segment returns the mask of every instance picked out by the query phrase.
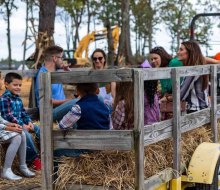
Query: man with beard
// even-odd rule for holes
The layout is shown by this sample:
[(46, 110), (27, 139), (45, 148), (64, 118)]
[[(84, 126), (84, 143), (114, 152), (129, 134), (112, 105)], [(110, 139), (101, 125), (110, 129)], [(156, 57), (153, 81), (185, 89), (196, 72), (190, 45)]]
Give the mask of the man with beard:
[[(37, 73), (35, 84), (35, 92), (37, 107), (40, 107), (39, 103), (40, 99), (39, 95), (40, 83), (40, 74), (43, 72), (54, 72), (58, 70), (59, 69), (63, 69), (67, 71), (69, 70), (69, 67), (65, 67), (63, 61), (63, 48), (55, 45), (47, 48), (44, 52), (44, 63)], [(73, 104), (75, 104), (76, 100), (76, 99), (71, 100), (67, 99), (66, 98), (64, 93), (63, 86), (62, 84), (52, 84), (52, 103), (54, 108), (53, 111), (53, 121), (57, 121), (61, 120), (64, 115), (70, 110)]]

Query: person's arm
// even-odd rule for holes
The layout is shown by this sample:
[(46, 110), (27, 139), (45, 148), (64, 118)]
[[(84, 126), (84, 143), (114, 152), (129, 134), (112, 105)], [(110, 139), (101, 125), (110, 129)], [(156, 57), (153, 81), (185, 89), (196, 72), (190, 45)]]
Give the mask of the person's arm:
[(77, 105), (74, 105), (71, 109), (62, 119), (59, 123), (59, 128), (62, 129), (67, 129), (73, 127), (73, 126), (81, 117), (81, 107), (80, 109), (79, 105), (75, 104)]
[(116, 107), (115, 112), (114, 110), (114, 114), (112, 118), (113, 129), (118, 130), (119, 130), (123, 129), (122, 124), (124, 123), (125, 117), (125, 112), (124, 101), (120, 101)]
[(220, 60), (218, 60), (208, 57), (204, 57), (206, 62), (206, 64), (220, 64)]
[(113, 98), (113, 102), (116, 96), (116, 82), (111, 82), (111, 94)]
[(0, 103), (1, 107), (0, 107), (2, 115), (4, 118), (6, 120), (10, 122), (20, 124), (18, 125), (23, 125), (23, 123), (20, 123), (18, 119), (17, 118), (13, 116), (12, 111), (11, 105), (10, 104), (10, 100), (9, 98), (1, 97), (0, 99)]
[(52, 102), (53, 106), (58, 106), (70, 100), (68, 99), (62, 100), (58, 100), (52, 99)]
[(22, 133), (22, 126), (19, 125), (14, 123), (8, 123), (5, 127), (5, 129), (3, 130), (11, 131), (19, 133)]
[(30, 117), (26, 111), (23, 106), (22, 100), (20, 100), (21, 106), (21, 117), (24, 123), (27, 124), (32, 121)]

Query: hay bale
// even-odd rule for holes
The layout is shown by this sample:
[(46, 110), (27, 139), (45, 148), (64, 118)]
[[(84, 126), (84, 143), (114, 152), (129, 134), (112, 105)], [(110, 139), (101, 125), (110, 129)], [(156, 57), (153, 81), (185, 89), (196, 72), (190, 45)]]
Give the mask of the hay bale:
[[(98, 185), (106, 187), (104, 188), (112, 187), (116, 189), (134, 189), (135, 163), (134, 152), (130, 151), (100, 151), (92, 154), (82, 155), (78, 158), (74, 158), (62, 157), (60, 160), (61, 164), (59, 164), (58, 177), (55, 182), (56, 189), (65, 189), (68, 183), (75, 184), (79, 184)], [(145, 147), (145, 158), (144, 162), (145, 166), (145, 179), (150, 177), (163, 170), (168, 167), (172, 167), (173, 162), (172, 155), (173, 157), (172, 139), (168, 139)], [(186, 167), (194, 151), (199, 144), (203, 142), (211, 142), (211, 132), (209, 127), (203, 127), (186, 133), (182, 135), (182, 142), (181, 140), (182, 149), (181, 160), (183, 168)]]

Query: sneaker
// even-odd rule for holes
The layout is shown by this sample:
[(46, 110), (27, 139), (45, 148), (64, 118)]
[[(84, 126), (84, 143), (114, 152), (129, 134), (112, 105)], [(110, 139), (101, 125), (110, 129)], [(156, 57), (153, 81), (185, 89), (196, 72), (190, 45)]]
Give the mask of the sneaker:
[(36, 158), (32, 163), (32, 168), (37, 171), (41, 170), (41, 160), (38, 158)]
[(22, 178), (22, 177), (15, 175), (11, 169), (12, 168), (6, 168), (8, 169), (3, 168), (1, 175), (1, 177), (9, 180), (21, 180)]
[(34, 173), (28, 169), (27, 165), (26, 164), (24, 165), (20, 165), (19, 169), (20, 167), (20, 172), (26, 177), (34, 177), (35, 175), (35, 173)]

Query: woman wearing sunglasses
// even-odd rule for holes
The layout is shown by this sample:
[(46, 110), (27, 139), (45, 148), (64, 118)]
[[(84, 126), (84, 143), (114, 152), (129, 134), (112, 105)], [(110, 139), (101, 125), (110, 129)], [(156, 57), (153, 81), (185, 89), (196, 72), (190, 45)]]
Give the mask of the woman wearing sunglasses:
[[(99, 94), (102, 98), (103, 96), (104, 101), (106, 101), (111, 105), (112, 105), (115, 95), (116, 87), (116, 83), (114, 82), (110, 82), (112, 83), (99, 83), (100, 87), (99, 90)], [(96, 70), (102, 70), (107, 68), (107, 61), (106, 63), (107, 57), (105, 53), (102, 49), (96, 48), (98, 49), (95, 49), (91, 56), (92, 64), (93, 69)]]

